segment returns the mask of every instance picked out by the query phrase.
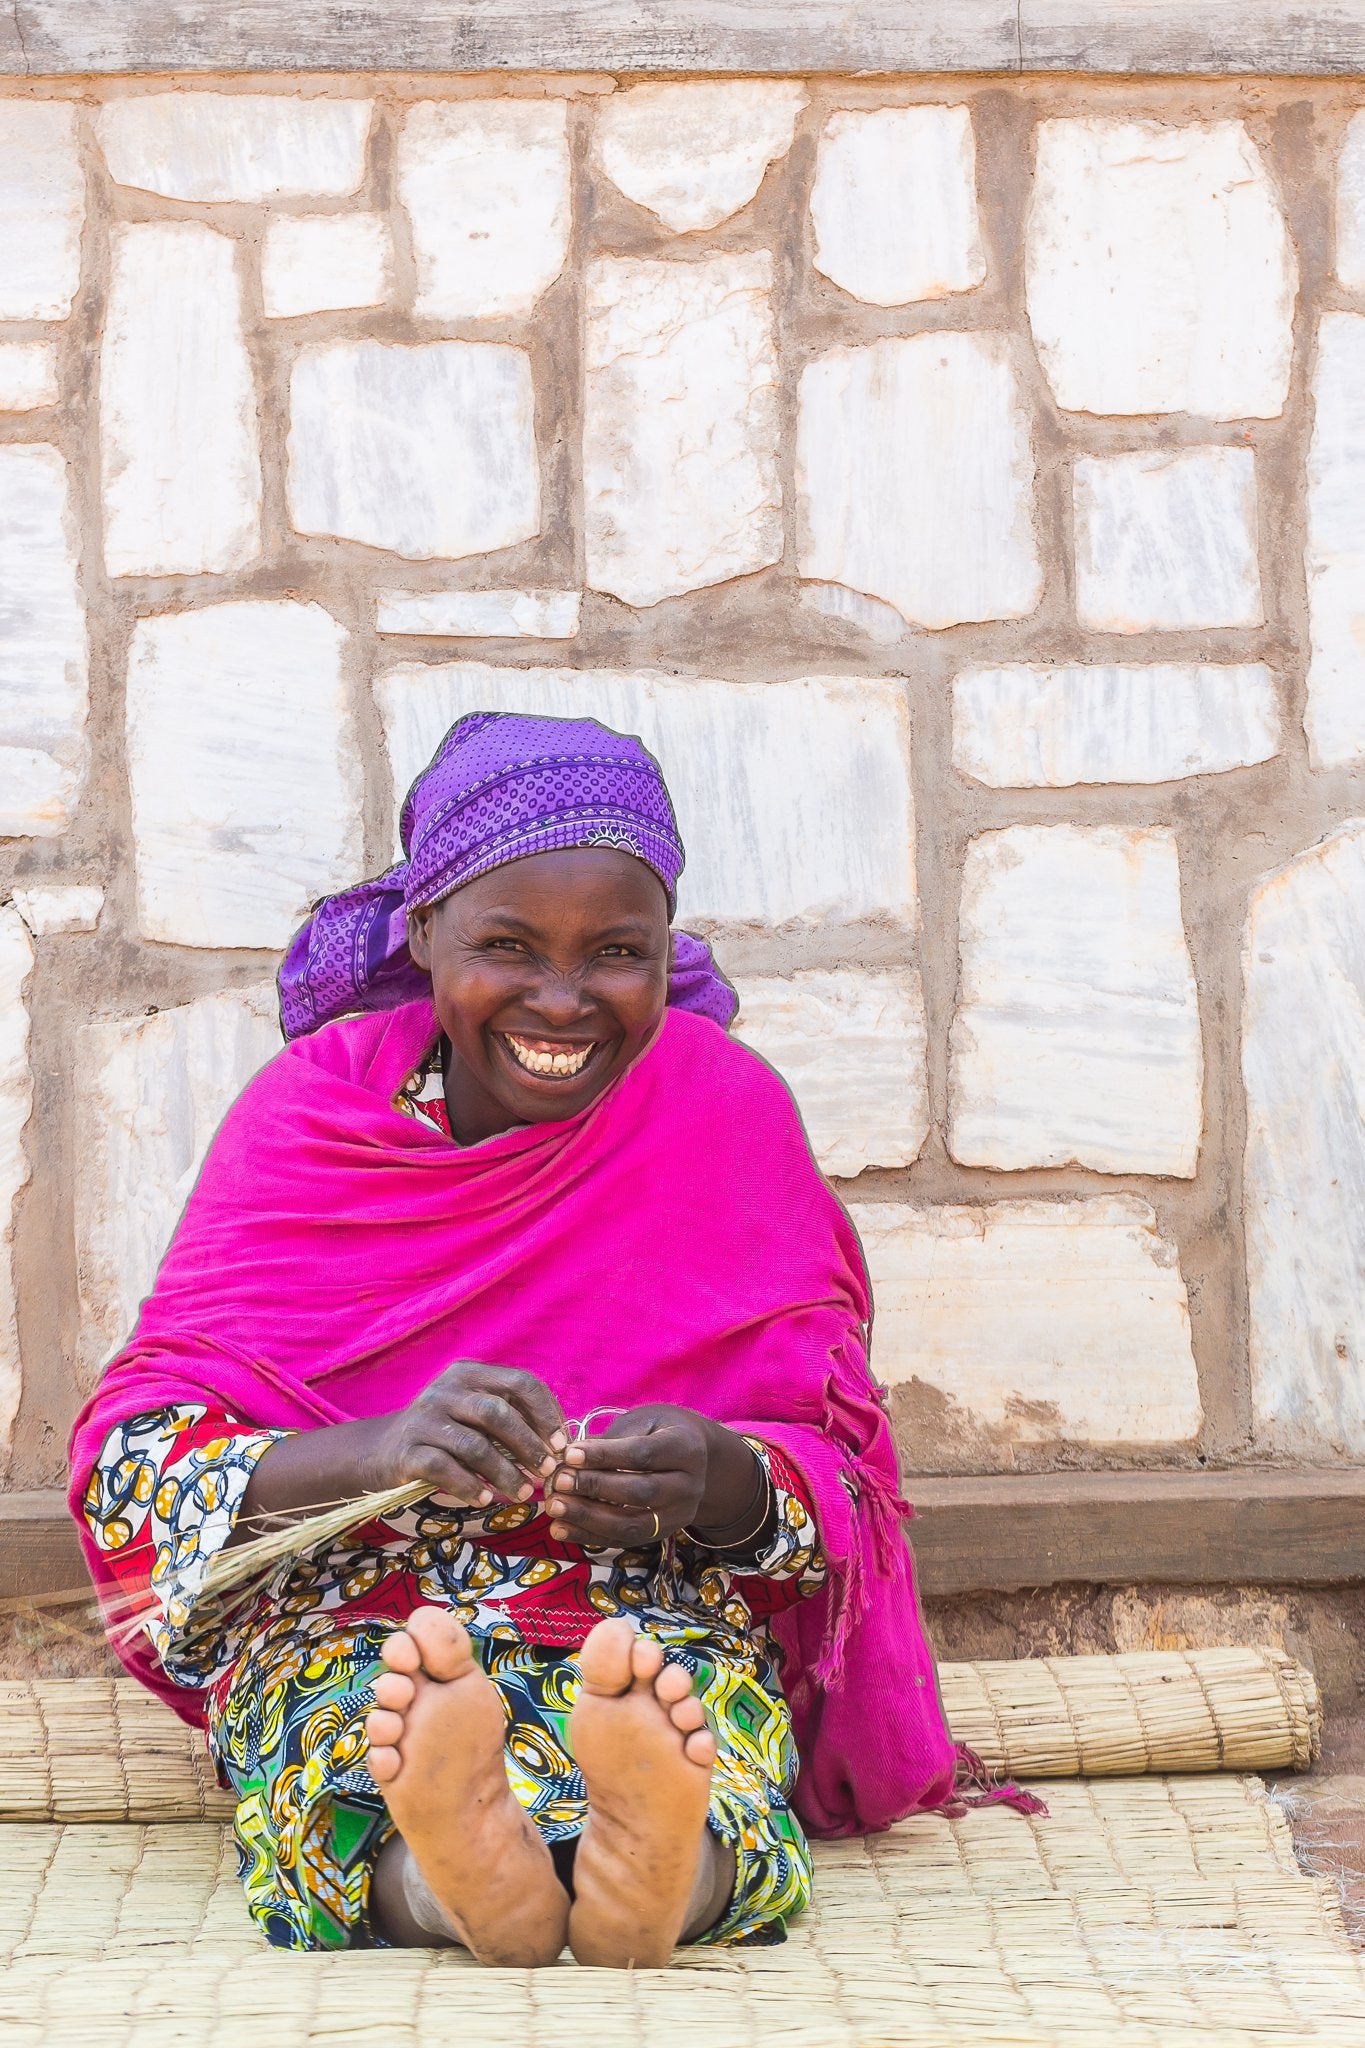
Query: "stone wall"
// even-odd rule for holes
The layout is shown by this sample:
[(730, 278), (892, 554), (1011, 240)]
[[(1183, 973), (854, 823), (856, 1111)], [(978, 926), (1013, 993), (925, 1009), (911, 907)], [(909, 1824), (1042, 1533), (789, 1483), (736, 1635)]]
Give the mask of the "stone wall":
[(876, 1352), (912, 1470), (1362, 1458), (1365, 1441), (1365, 110), (1359, 83), (837, 78), (643, 84), (564, 76), (16, 82), (0, 112), (0, 1106), (0, 1405), (14, 1486), (53, 1484), (78, 1393), (126, 1332), (218, 1117), (276, 1041), (269, 978), (308, 900), (388, 859), (400, 794), (451, 719), (472, 707), (582, 709), (642, 732), (666, 764), (691, 852), (680, 906), (742, 988), (741, 1031), (790, 1077), (818, 1152), (860, 1222), (880, 1294)]

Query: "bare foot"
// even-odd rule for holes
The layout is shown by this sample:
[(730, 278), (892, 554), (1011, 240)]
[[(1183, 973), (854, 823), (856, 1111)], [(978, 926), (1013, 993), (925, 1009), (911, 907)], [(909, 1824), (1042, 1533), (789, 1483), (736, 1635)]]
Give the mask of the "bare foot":
[(574, 1872), (575, 1899), (569, 1917), (569, 1942), (578, 1963), (609, 1967), (664, 1967), (683, 1930), (698, 1873), (716, 1748), (687, 1671), (664, 1663), (663, 1647), (619, 1617), (597, 1624), (579, 1654), (583, 1685), (570, 1717), (570, 1745), (587, 1787), (590, 1814), (578, 1846)]
[(474, 1659), (467, 1631), (443, 1608), (416, 1609), (404, 1629), (388, 1637), (380, 1654), (388, 1668), (374, 1683), (376, 1706), (367, 1717), (370, 1769), (400, 1834), (459, 1938), (481, 1962), (512, 1968), (552, 1964), (564, 1945), (568, 1904), (545, 1843), (510, 1788), (504, 1761), (505, 1714), (500, 1698)]

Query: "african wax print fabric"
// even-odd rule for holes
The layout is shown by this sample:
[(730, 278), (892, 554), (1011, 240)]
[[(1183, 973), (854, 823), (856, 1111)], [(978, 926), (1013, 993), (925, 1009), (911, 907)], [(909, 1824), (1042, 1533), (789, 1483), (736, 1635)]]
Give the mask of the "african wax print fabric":
[(797, 1755), (767, 1620), (824, 1583), (825, 1569), (806, 1483), (783, 1452), (748, 1437), (772, 1482), (775, 1510), (757, 1556), (711, 1551), (682, 1538), (634, 1551), (588, 1551), (552, 1540), (545, 1516), (532, 1504), (459, 1511), (427, 1500), (370, 1524), (279, 1573), (248, 1616), (229, 1617), (197, 1592), (207, 1565), (229, 1538), (256, 1460), (282, 1432), (246, 1431), (221, 1412), (189, 1404), (132, 1418), (111, 1431), (86, 1491), (85, 1520), (119, 1578), (140, 1601), (154, 1595), (144, 1625), (164, 1669), (179, 1686), (206, 1688), (208, 1743), (223, 1781), (237, 1792), (236, 1837), (249, 1910), (272, 1944), (296, 1949), (368, 1942), (368, 1894), (375, 1861), (392, 1829), (366, 1763), (364, 1723), (383, 1640), (420, 1604), (445, 1604), (465, 1622), (507, 1712), (506, 1760), (513, 1788), (550, 1844), (573, 1842), (585, 1821), (584, 1788), (569, 1751), (566, 1721), (579, 1682), (574, 1650), (603, 1616), (627, 1613), (690, 1670), (719, 1745), (709, 1825), (735, 1849), (738, 1877), (729, 1911), (707, 1941), (780, 1939), (783, 1922), (807, 1901), (810, 1871), (804, 1834), (790, 1809)]

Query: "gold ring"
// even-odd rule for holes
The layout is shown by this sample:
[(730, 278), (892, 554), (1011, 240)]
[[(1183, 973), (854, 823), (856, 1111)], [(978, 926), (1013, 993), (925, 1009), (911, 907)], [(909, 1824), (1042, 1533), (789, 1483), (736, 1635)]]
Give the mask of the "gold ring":
[(658, 1540), (661, 1534), (661, 1525), (657, 1510), (650, 1510), (654, 1526), (650, 1540), (652, 1542)]

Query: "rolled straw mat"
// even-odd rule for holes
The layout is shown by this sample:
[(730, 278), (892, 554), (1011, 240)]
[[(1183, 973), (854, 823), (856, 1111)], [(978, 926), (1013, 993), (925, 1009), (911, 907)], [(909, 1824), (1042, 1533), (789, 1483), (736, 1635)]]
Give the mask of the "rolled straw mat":
[(1365, 1961), (1349, 1949), (1333, 1887), (1297, 1869), (1285, 1816), (1258, 1780), (1231, 1776), (1048, 1783), (1046, 1820), (988, 1806), (953, 1822), (922, 1815), (879, 1837), (817, 1845), (814, 1901), (781, 1947), (682, 1951), (669, 1971), (481, 1970), (453, 1951), (289, 1955), (267, 1950), (245, 1913), (227, 1830), (214, 1823), (75, 1825), (9, 1823), (0, 1828), (0, 2039), (6, 2048), (444, 2048), (686, 2048), (943, 2048), (968, 2041), (1076, 2048), (1181, 2043), (1213, 2048), (1365, 2042)]
[[(1317, 1752), (1322, 1719), (1312, 1674), (1279, 1650), (1235, 1648), (942, 1666), (944, 1704), (953, 1733), (996, 1771), (1023, 1778), (1235, 1769), (1307, 1768)], [(130, 1679), (0, 1681), (0, 1819), (49, 1819), (70, 1821), (203, 1819), (231, 1812), (231, 1801), (217, 1787), (200, 1738)]]

